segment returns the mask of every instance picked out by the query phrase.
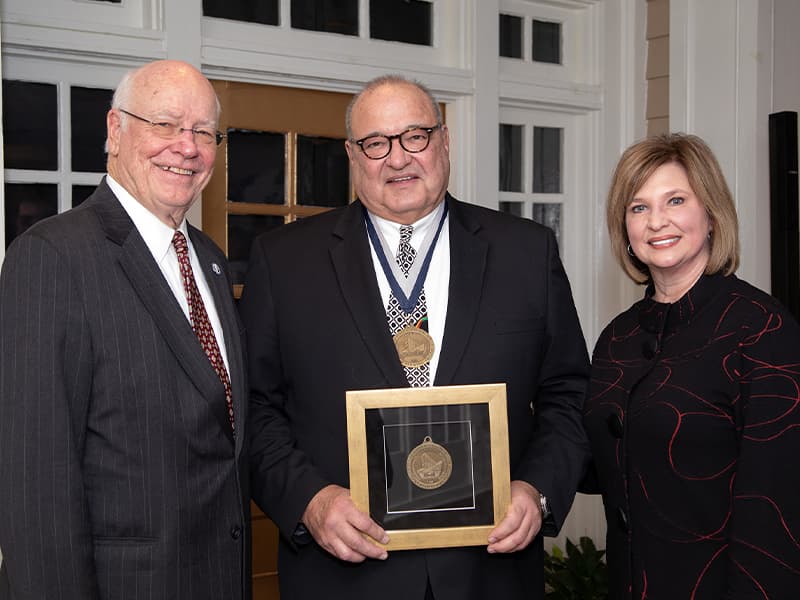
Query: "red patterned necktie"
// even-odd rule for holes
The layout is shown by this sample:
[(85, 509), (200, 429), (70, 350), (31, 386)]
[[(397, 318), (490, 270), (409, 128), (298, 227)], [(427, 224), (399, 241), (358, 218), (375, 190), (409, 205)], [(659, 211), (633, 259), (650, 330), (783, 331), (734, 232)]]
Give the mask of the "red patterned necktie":
[(227, 371), (203, 301), (196, 283), (190, 263), (186, 238), (181, 231), (175, 231), (172, 242), (175, 248), (183, 281), (184, 289), (187, 297), (192, 328), (225, 389), (227, 410), (232, 429), (234, 429), (234, 419), (230, 378)]

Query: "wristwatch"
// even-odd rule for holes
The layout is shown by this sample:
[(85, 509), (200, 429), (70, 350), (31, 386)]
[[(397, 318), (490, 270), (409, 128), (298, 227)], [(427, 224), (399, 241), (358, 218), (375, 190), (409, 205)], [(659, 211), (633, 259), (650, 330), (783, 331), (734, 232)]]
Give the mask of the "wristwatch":
[(545, 495), (541, 494), (540, 493), (539, 504), (542, 520), (543, 521), (550, 517), (551, 513), (549, 506), (548, 501)]

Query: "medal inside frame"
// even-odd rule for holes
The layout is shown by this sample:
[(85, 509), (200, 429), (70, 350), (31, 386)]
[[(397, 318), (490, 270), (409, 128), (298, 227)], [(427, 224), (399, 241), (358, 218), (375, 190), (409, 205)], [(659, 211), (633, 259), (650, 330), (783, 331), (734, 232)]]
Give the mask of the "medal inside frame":
[[(510, 500), (505, 383), (480, 385), (390, 389), (347, 392), (348, 432), (351, 495), (355, 503), (388, 531), (390, 539), (387, 549), (402, 549), (486, 545), (488, 534), (504, 516)], [(431, 450), (417, 465), (418, 473), (408, 470), (407, 457), (422, 450)], [(438, 448), (422, 446), (427, 438)], [(451, 472), (446, 476), (447, 458), (451, 460)]]

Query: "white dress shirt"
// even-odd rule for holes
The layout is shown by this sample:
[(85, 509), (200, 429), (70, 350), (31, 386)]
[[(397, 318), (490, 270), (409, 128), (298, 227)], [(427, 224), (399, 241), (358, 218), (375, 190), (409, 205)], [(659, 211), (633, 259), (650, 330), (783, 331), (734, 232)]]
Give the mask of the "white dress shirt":
[[(428, 331), (435, 343), (434, 353), (430, 363), (430, 383), (434, 382), (440, 356), (447, 310), (450, 268), (449, 235), (449, 215), (443, 225), (435, 246), (424, 284), (428, 317)], [(430, 231), (438, 226), (444, 206), (443, 201), (437, 209), (413, 224), (411, 244), (417, 252), (416, 261), (425, 259), (419, 253), (419, 247)], [(400, 239), (400, 224), (382, 218), (370, 213), (373, 223), (385, 240), (388, 246), (396, 252)], [(378, 258), (375, 247), (370, 244), (373, 263), (384, 308), (388, 305), (391, 292), (390, 285)], [(395, 260), (394, 256), (386, 258), (390, 260)]]
[[(172, 292), (191, 325), (188, 301), (185, 291), (176, 252), (172, 242), (175, 230), (164, 223), (140, 203), (124, 188), (109, 175), (106, 175), (106, 181), (129, 216), (142, 237), (163, 274)], [(229, 370), (224, 338), (221, 324), (211, 292), (188, 233), (187, 221), (184, 219), (178, 228), (184, 235), (187, 241), (190, 264), (226, 367)]]

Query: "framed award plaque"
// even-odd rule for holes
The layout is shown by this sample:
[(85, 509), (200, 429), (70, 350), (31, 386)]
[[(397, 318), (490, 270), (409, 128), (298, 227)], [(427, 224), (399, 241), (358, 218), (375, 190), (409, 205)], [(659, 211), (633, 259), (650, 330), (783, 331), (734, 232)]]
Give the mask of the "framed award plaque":
[(480, 545), (487, 545), (488, 534), (504, 517), (510, 501), (508, 434), (505, 384), (478, 385), (350, 391), (346, 392), (351, 497), (356, 505), (384, 528), (390, 536), (389, 550)]

